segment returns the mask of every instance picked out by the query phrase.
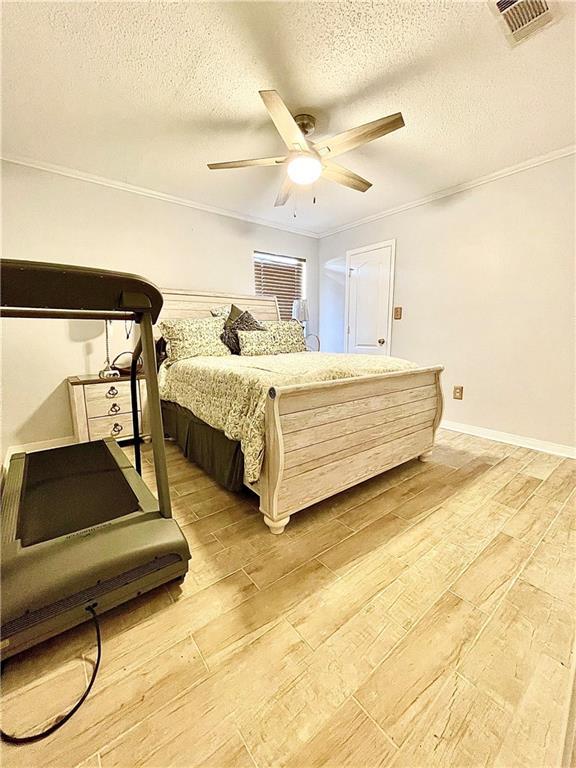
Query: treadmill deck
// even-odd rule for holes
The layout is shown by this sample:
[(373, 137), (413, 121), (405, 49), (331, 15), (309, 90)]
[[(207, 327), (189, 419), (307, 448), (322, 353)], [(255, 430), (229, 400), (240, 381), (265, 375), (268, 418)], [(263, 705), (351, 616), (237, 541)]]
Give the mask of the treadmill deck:
[(104, 441), (100, 440), (26, 454), (16, 537), (21, 540), (22, 546), (26, 547), (85, 529), (139, 511), (138, 499)]

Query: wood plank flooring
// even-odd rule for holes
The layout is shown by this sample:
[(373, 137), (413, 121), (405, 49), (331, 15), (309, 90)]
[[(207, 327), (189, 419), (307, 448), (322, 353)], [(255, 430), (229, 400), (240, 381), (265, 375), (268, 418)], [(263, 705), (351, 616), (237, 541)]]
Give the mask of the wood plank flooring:
[[(283, 536), (272, 536), (263, 524), (254, 495), (227, 493), (186, 460), (173, 444), (166, 444), (175, 515), (190, 544), (193, 559), (184, 585), (167, 585), (102, 616), (103, 662), (96, 684), (84, 707), (61, 731), (44, 741), (21, 747), (2, 746), (2, 765), (8, 768), (133, 768), (137, 766), (239, 768), (448, 768), (486, 766), (533, 768), (569, 766), (573, 744), (576, 600), (576, 461), (441, 430), (428, 462), (412, 461), (295, 515)], [(94, 661), (92, 629), (86, 624), (8, 661), (3, 674), (2, 727), (9, 732), (33, 734), (70, 706), (84, 686)], [(144, 477), (154, 489), (151, 452), (145, 448)]]

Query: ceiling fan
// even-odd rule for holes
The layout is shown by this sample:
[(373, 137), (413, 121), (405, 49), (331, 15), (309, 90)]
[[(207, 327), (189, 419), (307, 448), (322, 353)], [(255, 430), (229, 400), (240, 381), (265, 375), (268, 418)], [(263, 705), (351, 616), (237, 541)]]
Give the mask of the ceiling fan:
[(357, 174), (333, 162), (333, 158), (405, 126), (401, 112), (381, 118), (314, 143), (308, 139), (315, 129), (315, 118), (307, 114), (292, 116), (278, 92), (274, 90), (263, 90), (258, 92), (288, 150), (287, 154), (283, 156), (233, 161), (207, 164), (209, 169), (225, 169), (256, 166), (266, 166), (287, 165), (287, 172), (275, 202), (275, 207), (284, 205), (293, 191), (293, 184), (306, 185), (314, 183), (320, 176), (355, 190), (365, 192), (373, 185)]

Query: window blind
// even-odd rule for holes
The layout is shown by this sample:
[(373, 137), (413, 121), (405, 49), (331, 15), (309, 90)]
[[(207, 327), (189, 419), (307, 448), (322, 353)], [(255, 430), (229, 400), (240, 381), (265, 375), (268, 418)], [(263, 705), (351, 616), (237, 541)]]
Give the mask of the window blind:
[(259, 252), (254, 252), (254, 261), (255, 291), (257, 295), (273, 295), (277, 297), (281, 320), (289, 320), (292, 316), (292, 304), (294, 300), (303, 298), (305, 261), (297, 258), (280, 256)]

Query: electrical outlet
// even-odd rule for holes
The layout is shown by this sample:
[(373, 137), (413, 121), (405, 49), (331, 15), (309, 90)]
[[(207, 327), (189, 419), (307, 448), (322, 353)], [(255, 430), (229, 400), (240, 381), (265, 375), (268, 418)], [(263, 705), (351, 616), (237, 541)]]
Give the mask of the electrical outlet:
[(463, 386), (461, 385), (457, 385), (453, 387), (453, 399), (460, 400), (464, 399), (463, 398)]
[(403, 307), (399, 306), (394, 308), (393, 314), (394, 320), (398, 320), (402, 319), (402, 308)]

